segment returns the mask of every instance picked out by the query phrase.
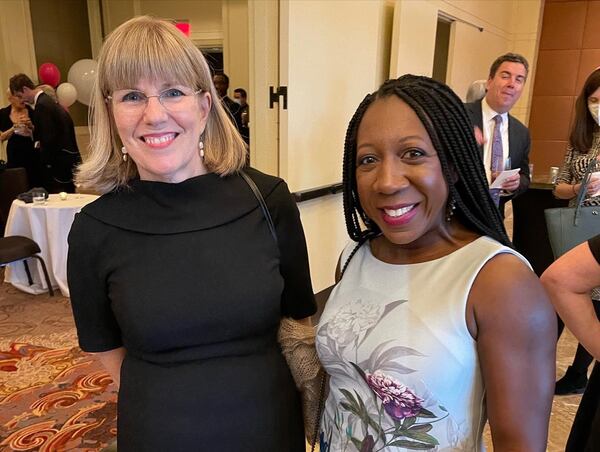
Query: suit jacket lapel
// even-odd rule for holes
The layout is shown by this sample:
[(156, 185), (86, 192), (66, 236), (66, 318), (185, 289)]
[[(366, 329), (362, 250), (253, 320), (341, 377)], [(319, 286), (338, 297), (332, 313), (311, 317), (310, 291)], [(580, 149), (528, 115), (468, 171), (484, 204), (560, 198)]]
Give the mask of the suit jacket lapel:
[[(480, 100), (476, 102), (477, 106), (474, 111), (474, 125), (478, 127), (483, 135), (483, 132), (484, 134), (483, 127), (482, 102), (482, 100)], [(480, 154), (481, 158), (483, 159), (484, 150), (483, 149), (483, 145), (478, 145), (478, 147)]]
[(509, 113), (508, 118), (508, 130), (509, 156), (513, 165), (518, 162), (520, 162), (520, 158), (515, 154), (519, 149), (518, 142), (518, 138), (515, 133), (511, 133), (511, 129), (513, 132), (515, 129), (514, 127), (510, 127), (514, 124), (514, 119)]

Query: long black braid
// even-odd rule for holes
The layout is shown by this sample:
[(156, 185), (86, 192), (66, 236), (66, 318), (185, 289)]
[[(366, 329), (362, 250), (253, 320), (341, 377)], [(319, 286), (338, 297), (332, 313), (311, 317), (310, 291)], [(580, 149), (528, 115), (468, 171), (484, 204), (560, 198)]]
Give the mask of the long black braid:
[(356, 249), (367, 240), (381, 233), (377, 225), (368, 218), (361, 205), (358, 195), (356, 176), (356, 142), (358, 128), (366, 110), (375, 100), (394, 95), (406, 102), (415, 112), (425, 127), (438, 154), (443, 174), (449, 188), (449, 198), (456, 202), (456, 217), (468, 228), (483, 235), (487, 235), (507, 246), (512, 246), (504, 227), (501, 215), (491, 198), (483, 164), (475, 139), (473, 127), (462, 102), (448, 86), (427, 77), (411, 75), (405, 75), (397, 79), (385, 82), (378, 91), (365, 97), (350, 121), (345, 138), (343, 166), (343, 201), (346, 226), (350, 238), (359, 243)]

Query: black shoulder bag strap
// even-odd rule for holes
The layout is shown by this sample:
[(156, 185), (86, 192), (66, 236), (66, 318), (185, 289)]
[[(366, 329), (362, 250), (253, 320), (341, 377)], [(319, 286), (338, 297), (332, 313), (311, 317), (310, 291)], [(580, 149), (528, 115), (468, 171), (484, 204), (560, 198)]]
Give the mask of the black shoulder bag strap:
[(270, 232), (275, 242), (278, 243), (277, 235), (273, 221), (265, 201), (260, 191), (254, 181), (242, 170), (240, 170), (239, 174), (249, 186), (251, 189), (258, 202), (264, 217), (267, 222)]

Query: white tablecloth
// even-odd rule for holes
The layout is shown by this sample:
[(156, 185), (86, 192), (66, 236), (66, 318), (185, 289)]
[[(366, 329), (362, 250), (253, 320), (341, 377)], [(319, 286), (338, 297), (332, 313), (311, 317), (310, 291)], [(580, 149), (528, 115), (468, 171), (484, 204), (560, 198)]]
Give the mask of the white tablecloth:
[[(51, 194), (45, 205), (28, 204), (18, 200), (13, 201), (9, 214), (5, 230), (5, 236), (18, 235), (31, 238), (38, 244), (41, 250), (40, 255), (45, 261), (52, 285), (59, 288), (64, 296), (69, 296), (66, 267), (68, 248), (67, 239), (75, 214), (80, 211), (82, 207), (96, 199), (96, 195), (78, 194), (68, 194), (67, 200), (61, 200), (58, 194)], [(19, 289), (32, 294), (47, 292), (47, 288), (41, 267), (36, 259), (28, 260), (34, 285), (29, 286), (27, 276), (22, 262), (18, 262), (8, 265), (5, 272), (5, 281), (10, 283)]]

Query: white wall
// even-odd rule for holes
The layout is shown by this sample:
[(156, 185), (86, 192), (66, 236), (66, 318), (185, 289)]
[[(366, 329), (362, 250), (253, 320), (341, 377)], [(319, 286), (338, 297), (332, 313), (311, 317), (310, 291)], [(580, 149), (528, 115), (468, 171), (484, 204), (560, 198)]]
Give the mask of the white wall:
[(334, 283), (335, 270), (338, 258), (344, 246), (349, 240), (346, 232), (344, 220), (341, 193), (300, 203), (298, 206), (301, 214), (301, 218), (305, 233), (309, 255), (311, 276), (315, 293), (327, 288)]
[[(538, 0), (397, 0), (395, 9), (390, 76), (395, 77), (407, 73), (412, 73), (430, 76), (432, 72), (436, 25), (438, 13), (444, 13), (460, 20), (453, 22), (451, 36), (447, 82), (463, 100), (471, 82), (480, 79), (487, 79), (490, 65), (497, 56), (510, 51), (520, 53), (529, 60), (530, 66), (535, 67), (540, 28), (540, 21), (543, 2)], [(520, 101), (516, 104), (511, 113), (526, 123), (528, 118), (531, 87), (534, 75), (532, 70)], [(472, 25), (484, 28), (483, 33)]]
[[(18, 73), (26, 73), (35, 81), (37, 77), (37, 72), (29, 6), (29, 2), (25, 0), (1, 0), (0, 5), (0, 106), (6, 106), (8, 102), (6, 94), (10, 77)], [(5, 143), (0, 145), (0, 159), (6, 160)]]
[(287, 10), (281, 12), (282, 28), (281, 34), (280, 84), (288, 86), (288, 109), (282, 116), (282, 133), (280, 139), (280, 175), (286, 178), (293, 190), (301, 190), (338, 182), (341, 178), (341, 165), (344, 139), (347, 125), (357, 106), (366, 94), (375, 90), (385, 76), (377, 72), (382, 66), (385, 39), (381, 36), (385, 29), (383, 14), (386, 2), (351, 0), (328, 1), (294, 0), (281, 3)]
[(37, 80), (37, 71), (29, 6), (29, 2), (21, 0), (1, 0), (0, 5), (0, 98), (2, 107), (7, 104), (6, 91), (10, 77), (18, 73), (24, 73)]
[[(280, 85), (288, 86), (288, 110), (280, 110), (279, 174), (288, 182), (292, 191), (305, 190), (341, 181), (344, 138), (349, 120), (366, 94), (372, 92), (388, 77), (391, 35), (392, 9), (389, 2), (381, 0), (348, 0), (330, 1), (292, 0), (280, 2)], [(314, 291), (320, 291), (333, 283), (336, 264), (340, 253), (348, 239), (344, 224), (341, 194), (299, 204), (307, 239)]]
[(237, 88), (243, 88), (249, 91), (249, 54), (248, 19), (248, 0), (229, 0), (223, 2), (222, 14), (223, 18), (223, 40), (224, 70), (228, 75), (230, 79), (230, 84), (229, 95), (233, 98), (233, 91)]

